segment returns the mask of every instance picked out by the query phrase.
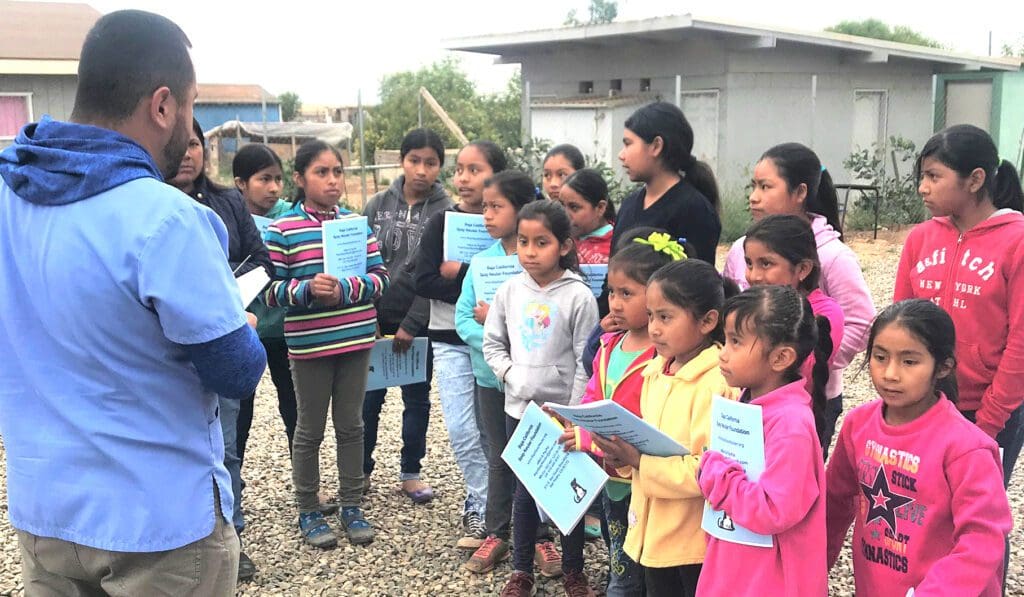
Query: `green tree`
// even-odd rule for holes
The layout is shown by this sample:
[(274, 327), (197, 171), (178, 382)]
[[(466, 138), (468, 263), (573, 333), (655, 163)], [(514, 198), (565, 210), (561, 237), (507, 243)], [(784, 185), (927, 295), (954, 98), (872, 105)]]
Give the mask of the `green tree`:
[(1021, 36), (1014, 44), (1008, 43), (1004, 43), (1001, 48), (1001, 55), (1009, 57), (1024, 57), (1024, 36)]
[[(414, 71), (406, 71), (385, 75), (380, 84), (380, 104), (369, 110), (365, 133), (367, 156), (370, 160), (377, 148), (398, 148), (402, 139), (407, 132), (419, 124), (419, 88), (424, 87), (430, 92), (469, 139), (490, 139), (504, 147), (520, 146), (521, 94), (521, 81), (518, 75), (510, 81), (505, 91), (495, 94), (479, 94), (456, 58), (448, 58)], [(459, 142), (424, 102), (422, 112), (423, 126), (433, 129), (441, 135), (447, 147), (459, 147)]]
[(826, 31), (896, 42), (935, 48), (946, 48), (943, 44), (905, 26), (899, 25), (892, 27), (880, 20), (872, 18), (860, 21), (843, 21), (836, 25), (826, 29)]
[(287, 122), (295, 119), (301, 110), (302, 102), (297, 93), (288, 91), (278, 96), (280, 103), (282, 120)]
[(612, 23), (618, 15), (618, 4), (616, 0), (591, 0), (588, 8), (589, 18), (586, 23), (582, 23), (578, 18), (576, 9), (569, 10), (563, 25), (570, 26), (576, 26)]

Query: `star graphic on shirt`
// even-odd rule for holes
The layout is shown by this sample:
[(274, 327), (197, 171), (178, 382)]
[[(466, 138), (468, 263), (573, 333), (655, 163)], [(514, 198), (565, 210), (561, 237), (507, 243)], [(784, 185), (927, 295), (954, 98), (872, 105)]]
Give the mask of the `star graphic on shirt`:
[(888, 526), (891, 532), (896, 533), (896, 524), (895, 511), (899, 508), (911, 503), (914, 499), (891, 491), (887, 481), (883, 465), (880, 464), (872, 485), (861, 484), (862, 491), (868, 502), (869, 507), (865, 522), (866, 525), (878, 520), (884, 521)]

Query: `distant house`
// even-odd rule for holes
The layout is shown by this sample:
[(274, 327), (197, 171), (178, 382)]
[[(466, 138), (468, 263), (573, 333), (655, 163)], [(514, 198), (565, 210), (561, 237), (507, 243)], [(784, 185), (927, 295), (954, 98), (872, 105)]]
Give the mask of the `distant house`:
[(524, 135), (577, 144), (587, 155), (616, 167), (624, 120), (638, 106), (657, 98), (679, 104), (695, 129), (695, 154), (712, 164), (722, 184), (744, 184), (753, 163), (771, 144), (797, 140), (813, 147), (839, 182), (851, 182), (841, 163), (853, 150), (885, 142), (889, 135), (901, 135), (921, 145), (938, 127), (969, 121), (990, 130), (1005, 158), (1019, 161), (1024, 130), (1024, 79), (1020, 59), (969, 56), (944, 50), (825, 32), (807, 32), (682, 15), (637, 21), (461, 38), (447, 42), (451, 50), (499, 55), (498, 62), (521, 64), (524, 87)]
[(259, 85), (253, 84), (223, 84), (199, 83), (199, 96), (196, 101), (194, 114), (204, 131), (209, 130), (226, 122), (237, 120), (245, 122), (282, 122), (280, 102), (278, 98)]
[(346, 122), (356, 124), (358, 110), (357, 106), (343, 105), (308, 104), (303, 102), (298, 115), (298, 119), (304, 122), (335, 123), (342, 123)]
[(70, 118), (77, 86), (77, 73), (80, 50), (88, 31), (102, 15), (87, 4), (36, 2), (17, 2), (0, 0), (0, 147), (9, 145), (21, 127), (48, 114), (57, 119), (65, 120)]

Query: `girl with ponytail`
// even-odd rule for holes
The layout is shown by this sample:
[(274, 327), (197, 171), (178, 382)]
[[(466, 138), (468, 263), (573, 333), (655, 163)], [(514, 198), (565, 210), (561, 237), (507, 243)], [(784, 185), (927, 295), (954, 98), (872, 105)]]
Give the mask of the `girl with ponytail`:
[(714, 175), (709, 166), (692, 155), (695, 133), (679, 108), (667, 102), (656, 102), (640, 108), (626, 120), (623, 136), (623, 147), (618, 156), (631, 182), (643, 183), (643, 187), (622, 201), (611, 244), (613, 254), (621, 234), (636, 226), (657, 226), (666, 230), (672, 238), (685, 238), (696, 250), (694, 257), (713, 264), (722, 226), (718, 215), (719, 195)]
[(958, 124), (937, 133), (924, 146), (917, 162), (920, 195), (934, 218), (916, 226), (906, 239), (896, 279), (894, 302), (909, 298), (929, 299), (951, 314), (956, 330), (956, 375), (959, 386), (958, 409), (1003, 448), (1003, 477), (1007, 484), (1024, 440), (1020, 378), (1024, 370), (1024, 303), (1019, 298), (1024, 289), (1024, 217), (1021, 213), (1024, 197), (1016, 168), (1000, 158), (992, 138), (979, 127)]
[[(842, 340), (833, 359), (826, 393), (828, 398), (825, 427), (822, 438), (826, 453), (835, 431), (835, 424), (843, 409), (843, 371), (865, 347), (870, 324), (876, 313), (873, 301), (854, 252), (842, 242), (842, 231), (838, 218), (838, 202), (831, 176), (812, 149), (798, 143), (785, 143), (768, 148), (754, 167), (751, 194), (749, 198), (751, 214), (755, 223), (770, 215), (795, 215), (810, 223), (814, 236), (821, 269), (820, 290), (840, 304), (844, 320)], [(730, 249), (723, 274), (744, 288), (748, 286), (744, 256), (745, 237), (737, 240)]]
[[(826, 362), (831, 344), (828, 319), (815, 316), (806, 297), (789, 286), (770, 285), (754, 287), (730, 299), (724, 306), (725, 342), (719, 358), (721, 373), (730, 386), (745, 388), (739, 400), (761, 407), (765, 450), (765, 468), (756, 481), (748, 480), (742, 464), (712, 449), (703, 454), (697, 478), (702, 492), (713, 509), (724, 511), (736, 523), (755, 532), (772, 535), (771, 547), (754, 547), (709, 536), (706, 556), (696, 594), (707, 596), (764, 595), (826, 595), (828, 583), (826, 563), (825, 470), (818, 438), (824, 423)], [(813, 390), (809, 395), (800, 371), (810, 355), (815, 356)]]

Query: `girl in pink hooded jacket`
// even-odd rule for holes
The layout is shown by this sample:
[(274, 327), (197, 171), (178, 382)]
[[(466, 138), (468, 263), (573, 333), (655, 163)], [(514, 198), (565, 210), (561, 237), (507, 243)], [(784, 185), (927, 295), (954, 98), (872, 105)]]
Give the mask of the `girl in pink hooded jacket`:
[[(820, 290), (840, 304), (844, 318), (842, 341), (830, 365), (830, 374), (827, 389), (826, 425), (822, 432), (825, 454), (835, 431), (835, 424), (842, 411), (843, 371), (865, 347), (870, 324), (876, 313), (874, 304), (855, 254), (841, 239), (842, 231), (838, 215), (838, 199), (829, 173), (812, 150), (798, 143), (784, 143), (768, 149), (755, 166), (752, 183), (753, 189), (749, 198), (751, 215), (756, 223), (768, 215), (797, 215), (809, 221), (815, 236), (821, 269)], [(736, 282), (742, 288), (749, 287), (745, 277), (744, 236), (735, 242), (728, 253), (723, 274)]]
[(1003, 448), (1003, 473), (1007, 484), (1024, 441), (1024, 395), (1020, 381), (1024, 373), (1024, 229), (1024, 193), (1014, 165), (999, 159), (997, 149), (988, 133), (971, 125), (956, 125), (939, 132), (926, 143), (918, 160), (919, 192), (933, 218), (915, 227), (906, 239), (896, 277), (893, 301), (919, 297), (933, 301), (949, 313), (956, 327), (956, 359), (960, 399), (956, 407)]
[[(825, 511), (825, 471), (817, 433), (824, 423), (824, 383), (827, 378), (827, 333), (819, 333), (819, 326), (825, 327), (824, 317), (815, 317), (807, 298), (789, 286), (756, 286), (727, 301), (724, 309), (726, 342), (720, 354), (720, 369), (726, 381), (733, 387), (746, 387), (740, 400), (762, 407), (766, 465), (757, 481), (749, 481), (742, 465), (716, 451), (706, 451), (697, 477), (702, 491), (712, 509), (723, 511), (736, 523), (757, 534), (772, 535), (771, 547), (756, 547), (709, 537), (706, 555), (697, 590), (697, 596), (752, 596), (822, 597), (827, 594)], [(813, 397), (807, 392), (800, 367), (812, 353), (816, 353)]]

